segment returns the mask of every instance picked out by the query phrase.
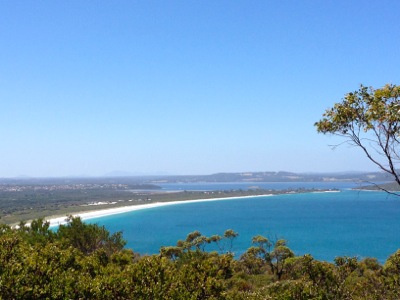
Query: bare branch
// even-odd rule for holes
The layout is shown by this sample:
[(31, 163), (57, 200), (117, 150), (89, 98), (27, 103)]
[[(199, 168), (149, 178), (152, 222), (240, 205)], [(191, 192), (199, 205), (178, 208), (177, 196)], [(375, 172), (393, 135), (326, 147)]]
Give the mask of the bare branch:
[(400, 196), (400, 194), (396, 192), (394, 192), (384, 188), (381, 186), (373, 182), (365, 181), (365, 182), (374, 186), (380, 190), (392, 195), (399, 196)]

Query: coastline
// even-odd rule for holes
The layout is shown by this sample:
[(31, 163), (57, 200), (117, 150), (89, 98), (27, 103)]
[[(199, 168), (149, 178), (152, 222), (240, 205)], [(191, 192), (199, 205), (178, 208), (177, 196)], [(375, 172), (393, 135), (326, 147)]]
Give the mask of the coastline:
[[(79, 217), (83, 220), (87, 220), (97, 218), (134, 211), (153, 208), (172, 205), (192, 203), (206, 202), (228, 200), (249, 198), (266, 197), (272, 196), (275, 194), (266, 194), (264, 195), (254, 195), (248, 196), (213, 198), (203, 199), (189, 200), (177, 201), (159, 202), (126, 206), (97, 210), (82, 212), (71, 214), (74, 217)], [(51, 227), (55, 227), (61, 225), (66, 224), (67, 216), (50, 216), (44, 219), (49, 222)]]

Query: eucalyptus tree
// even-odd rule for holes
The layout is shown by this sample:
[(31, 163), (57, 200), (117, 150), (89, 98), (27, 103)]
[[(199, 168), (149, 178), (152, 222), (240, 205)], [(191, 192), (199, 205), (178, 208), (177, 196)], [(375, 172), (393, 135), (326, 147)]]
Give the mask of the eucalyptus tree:
[(107, 257), (108, 256), (123, 249), (126, 243), (122, 236), (122, 232), (116, 232), (112, 234), (103, 226), (100, 226), (96, 224), (85, 224), (80, 217), (75, 217), (71, 216), (67, 218), (67, 225), (60, 225), (60, 226), (57, 232), (57, 238), (63, 242), (67, 247), (72, 246), (78, 249), (85, 254), (90, 254), (100, 249), (106, 252)]
[(353, 92), (347, 93), (341, 101), (325, 111), (322, 118), (315, 125), (319, 133), (337, 135), (343, 137), (345, 143), (359, 147), (371, 162), (375, 164), (379, 169), (391, 175), (399, 186), (400, 184), (400, 174), (397, 169), (400, 163), (400, 87), (392, 84), (388, 84), (378, 89), (361, 85), (359, 89)]

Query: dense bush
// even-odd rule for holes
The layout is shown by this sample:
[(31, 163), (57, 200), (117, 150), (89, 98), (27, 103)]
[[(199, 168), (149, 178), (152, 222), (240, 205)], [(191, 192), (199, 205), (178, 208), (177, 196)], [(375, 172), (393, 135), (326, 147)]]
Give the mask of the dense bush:
[[(141, 256), (128, 249), (124, 249), (125, 242), (120, 233), (110, 234), (106, 229), (95, 224), (85, 224), (78, 218), (69, 218), (69, 222), (54, 233), (43, 220), (35, 220), (29, 227), (22, 223), (17, 230), (1, 225), (0, 232), (0, 299), (7, 299), (233, 299), (400, 299), (400, 250), (392, 255), (383, 266), (376, 259), (368, 258), (360, 261), (352, 257), (337, 257), (333, 263), (314, 260), (311, 255), (295, 256), (283, 240), (272, 242), (261, 236), (254, 236), (251, 247), (237, 260), (231, 252), (233, 242), (237, 235), (233, 230), (228, 230), (221, 236), (205, 237), (198, 231), (189, 234), (185, 240), (178, 241), (176, 246), (163, 247), (158, 255)], [(213, 248), (220, 251), (207, 252), (203, 249), (209, 244), (215, 244)]]

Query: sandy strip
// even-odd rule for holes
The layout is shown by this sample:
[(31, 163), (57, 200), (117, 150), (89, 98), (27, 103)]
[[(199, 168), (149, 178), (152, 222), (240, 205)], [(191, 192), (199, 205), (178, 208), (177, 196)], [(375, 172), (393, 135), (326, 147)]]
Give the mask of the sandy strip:
[[(272, 194), (268, 194), (264, 195), (247, 196), (237, 197), (212, 198), (208, 199), (188, 200), (182, 201), (160, 202), (127, 206), (105, 209), (94, 211), (71, 214), (75, 217), (79, 216), (82, 220), (86, 220), (96, 218), (134, 211), (159, 207), (172, 205), (189, 203), (206, 202), (216, 201), (237, 199), (250, 198), (261, 197), (272, 196)], [(61, 225), (66, 223), (66, 216), (58, 217), (47, 219), (50, 223), (50, 227)]]

